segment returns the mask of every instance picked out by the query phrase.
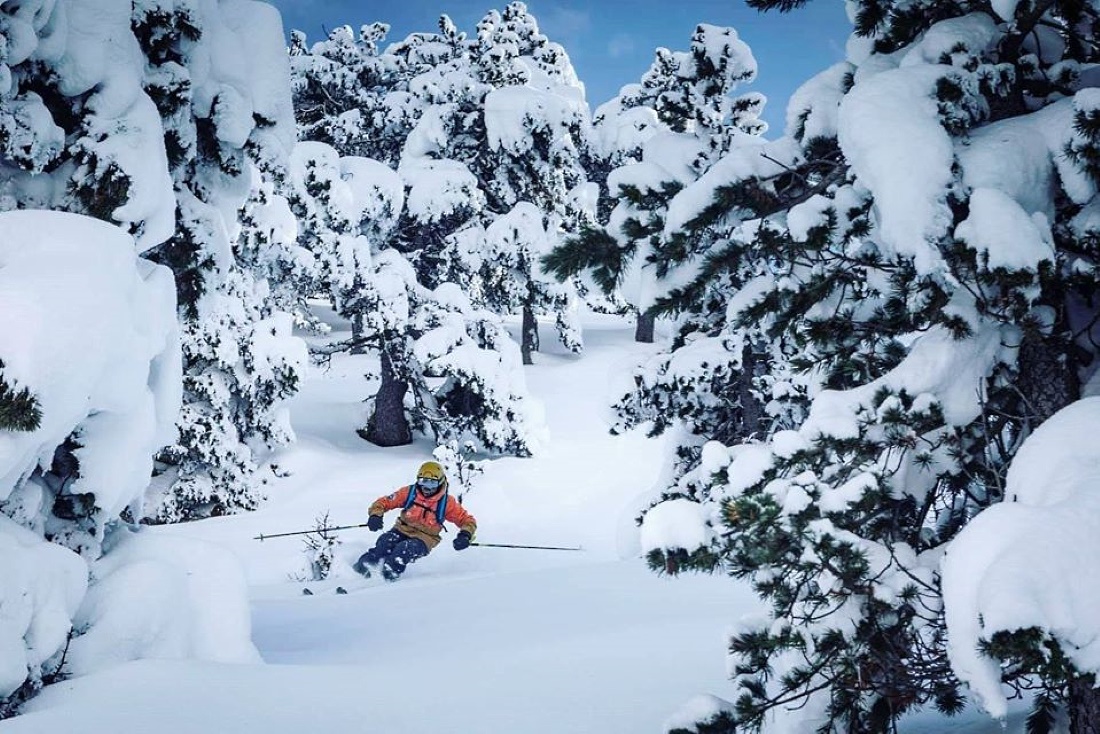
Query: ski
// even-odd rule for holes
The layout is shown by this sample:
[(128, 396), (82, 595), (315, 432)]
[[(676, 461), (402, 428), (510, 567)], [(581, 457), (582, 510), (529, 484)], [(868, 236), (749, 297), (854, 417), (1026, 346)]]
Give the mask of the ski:
[[(350, 592), (343, 586), (338, 586), (334, 588), (334, 593), (338, 595), (346, 595)], [(301, 593), (305, 596), (314, 596), (315, 592), (311, 588), (307, 586), (308, 587), (303, 587)]]

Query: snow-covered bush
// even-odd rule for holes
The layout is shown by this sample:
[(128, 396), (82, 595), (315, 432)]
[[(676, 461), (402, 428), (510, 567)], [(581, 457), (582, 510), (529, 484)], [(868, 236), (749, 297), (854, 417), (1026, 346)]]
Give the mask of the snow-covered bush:
[(40, 413), (34, 427), (0, 431), (0, 586), (0, 699), (25, 697), (56, 669), (88, 581), (87, 561), (95, 561), (120, 514), (131, 507), (131, 517), (138, 517), (157, 449), (172, 440), (181, 397), (181, 364), (173, 279), (169, 270), (136, 257), (134, 240), (117, 227), (82, 216), (58, 212), (24, 211), (0, 213), (0, 355), (5, 365), (5, 378), (30, 393)]
[(251, 617), (246, 579), (240, 562), (231, 552), (214, 544), (167, 533), (134, 533), (123, 531), (113, 538), (113, 545), (105, 555), (90, 567), (90, 586), (73, 618), (74, 634), (67, 653), (64, 674), (85, 675), (134, 659), (189, 659), (225, 663), (257, 663), (262, 661), (251, 639)]
[(88, 584), (88, 566), (78, 555), (24, 528), (0, 514), (0, 601), (6, 612), (0, 620), (0, 720), (15, 714), (22, 703), (44, 685), (65, 674), (61, 664), (72, 629), (72, 622)]

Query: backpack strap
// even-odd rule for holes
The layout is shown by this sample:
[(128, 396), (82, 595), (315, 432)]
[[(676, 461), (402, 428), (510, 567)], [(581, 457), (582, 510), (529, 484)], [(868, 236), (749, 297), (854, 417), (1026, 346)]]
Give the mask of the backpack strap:
[(417, 492), (416, 485), (414, 484), (408, 486), (409, 491), (403, 507), (403, 511), (412, 507), (415, 503)]
[(442, 527), (444, 523), (448, 501), (449, 501), (449, 495), (445, 493), (438, 503), (436, 509), (436, 515), (438, 524)]
[[(436, 505), (435, 512), (437, 521), (441, 528), (444, 524), (449, 498), (449, 494), (445, 493)], [(404, 512), (415, 505), (428, 509), (422, 505), (417, 505), (416, 500), (418, 496), (417, 486), (414, 484), (409, 486), (409, 492), (403, 507)]]

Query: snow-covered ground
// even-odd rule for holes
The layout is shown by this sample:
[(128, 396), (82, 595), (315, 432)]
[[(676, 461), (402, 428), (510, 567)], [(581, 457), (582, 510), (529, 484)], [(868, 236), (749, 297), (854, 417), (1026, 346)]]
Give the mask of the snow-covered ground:
[[(221, 544), (240, 557), (251, 588), (253, 639), (267, 665), (151, 660), (123, 664), (97, 674), (57, 684), (32, 701), (24, 715), (0, 723), (2, 734), (113, 734), (120, 731), (199, 732), (382, 732), (387, 734), (488, 733), (663, 732), (663, 725), (689, 698), (706, 693), (733, 698), (722, 653), (727, 629), (756, 603), (747, 589), (726, 578), (698, 576), (662, 579), (645, 569), (632, 519), (660, 472), (662, 442), (637, 433), (617, 438), (607, 435), (606, 405), (610, 386), (651, 348), (631, 342), (632, 325), (616, 318), (588, 315), (584, 357), (565, 356), (550, 344), (528, 373), (529, 387), (544, 403), (551, 442), (535, 459), (500, 459), (487, 468), (464, 501), (479, 522), (478, 541), (584, 547), (584, 552), (473, 548), (458, 554), (446, 542), (394, 584), (358, 580), (348, 566), (375, 537), (366, 528), (343, 531), (333, 581), (312, 584), (314, 596), (301, 595), (307, 560), (299, 537), (255, 541), (253, 536), (311, 528), (326, 511), (331, 525), (362, 523), (370, 500), (408, 481), (432, 448), (427, 442), (399, 449), (376, 449), (355, 436), (367, 390), (355, 358), (338, 359), (328, 371), (316, 371), (290, 408), (299, 442), (278, 458), (266, 506), (254, 513), (143, 531), (192, 537)], [(902, 729), (913, 734), (938, 731), (993, 732), (1001, 728), (975, 713), (949, 723), (931, 714), (917, 716)], [(338, 582), (347, 585), (348, 595), (332, 593)], [(1019, 715), (1007, 731), (1021, 731)]]

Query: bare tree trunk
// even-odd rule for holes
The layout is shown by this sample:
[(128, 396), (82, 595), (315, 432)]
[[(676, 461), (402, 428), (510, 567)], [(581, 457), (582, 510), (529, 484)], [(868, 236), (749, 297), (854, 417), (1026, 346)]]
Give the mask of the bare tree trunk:
[(404, 397), (408, 389), (408, 383), (400, 379), (394, 370), (391, 358), (387, 350), (383, 348), (381, 352), (381, 384), (375, 397), (374, 410), (365, 428), (358, 431), (359, 435), (366, 440), (379, 446), (388, 447), (406, 445), (412, 442), (411, 431), (404, 407)]
[(643, 311), (638, 314), (636, 324), (635, 337), (635, 341), (641, 343), (654, 343), (655, 315), (649, 311)]
[(529, 304), (525, 304), (523, 308), (522, 333), (521, 346), (522, 361), (524, 365), (533, 365), (532, 353), (539, 351), (539, 341), (538, 324), (533, 309)]
[(1069, 684), (1068, 705), (1070, 717), (1070, 734), (1100, 734), (1100, 689), (1096, 689), (1096, 680), (1092, 674), (1078, 677)]

